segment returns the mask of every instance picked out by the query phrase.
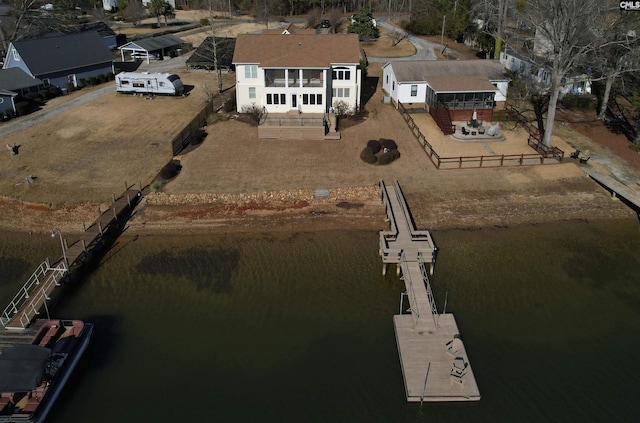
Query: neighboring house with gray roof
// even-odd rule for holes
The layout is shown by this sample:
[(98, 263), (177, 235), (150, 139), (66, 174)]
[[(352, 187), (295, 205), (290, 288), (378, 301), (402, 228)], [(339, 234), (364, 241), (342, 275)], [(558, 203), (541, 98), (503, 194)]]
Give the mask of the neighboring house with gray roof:
[(328, 34), (324, 35), (289, 33), (264, 33), (262, 34), (242, 34), (237, 36), (233, 59), (236, 70), (236, 93), (237, 109), (240, 113), (244, 107), (254, 105), (265, 109), (271, 116), (293, 112), (304, 116), (304, 113), (325, 114), (338, 105), (354, 110), (360, 107), (362, 76), (359, 64), (361, 58), (358, 38), (357, 34)]
[(121, 54), (122, 61), (125, 61), (125, 54), (129, 54), (133, 60), (143, 58), (149, 63), (150, 58), (162, 59), (172, 51), (176, 51), (182, 48), (183, 40), (173, 35), (170, 34), (156, 37), (151, 37), (129, 42), (119, 47)]
[(10, 44), (4, 64), (3, 69), (20, 68), (31, 77), (41, 79), (45, 86), (56, 86), (62, 89), (67, 82), (71, 82), (74, 86), (78, 87), (80, 79), (88, 79), (93, 76), (104, 75), (114, 71), (113, 66), (113, 57), (97, 32), (89, 31), (74, 34), (16, 41)]
[(510, 79), (499, 62), (490, 60), (457, 60), (455, 61), (394, 61), (386, 63), (383, 67), (383, 88), (396, 105), (399, 101), (407, 107), (423, 107), (429, 111), (431, 107), (443, 106), (448, 110), (452, 121), (469, 121), (475, 109), (479, 120), (491, 120), (494, 109), (502, 109), (505, 103)]
[(43, 83), (40, 79), (29, 76), (20, 68), (0, 69), (0, 114), (4, 113), (8, 108), (16, 111), (16, 102), (26, 94), (30, 92), (37, 92), (43, 87)]
[[(518, 77), (531, 79), (540, 84), (541, 91), (548, 90), (551, 86), (552, 64), (540, 57), (529, 57), (523, 53), (507, 48), (500, 52), (500, 63), (508, 70), (516, 74)], [(569, 72), (562, 78), (562, 83), (559, 94), (560, 99), (567, 95), (586, 94), (591, 94), (592, 83), (590, 74), (584, 73), (576, 69)]]

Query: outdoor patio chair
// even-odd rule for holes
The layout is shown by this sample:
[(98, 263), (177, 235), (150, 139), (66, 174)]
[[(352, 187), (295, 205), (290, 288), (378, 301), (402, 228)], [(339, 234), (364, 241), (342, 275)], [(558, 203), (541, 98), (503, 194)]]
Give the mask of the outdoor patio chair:
[(459, 353), (461, 353), (463, 349), (463, 344), (461, 339), (460, 339), (457, 334), (452, 340), (446, 343), (446, 347), (447, 353), (454, 357), (455, 358), (459, 357)]

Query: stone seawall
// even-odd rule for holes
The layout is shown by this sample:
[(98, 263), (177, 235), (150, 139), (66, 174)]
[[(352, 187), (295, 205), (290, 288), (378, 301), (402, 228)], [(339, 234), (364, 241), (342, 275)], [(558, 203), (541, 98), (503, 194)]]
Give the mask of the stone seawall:
[(365, 187), (357, 187), (311, 190), (305, 190), (301, 189), (293, 190), (265, 191), (234, 194), (225, 193), (169, 194), (162, 192), (153, 192), (145, 196), (144, 202), (149, 205), (169, 205), (173, 206), (184, 205), (229, 204), (242, 204), (275, 202), (287, 204), (304, 201), (313, 204), (343, 202), (359, 202), (375, 200), (380, 198), (380, 191), (377, 185)]

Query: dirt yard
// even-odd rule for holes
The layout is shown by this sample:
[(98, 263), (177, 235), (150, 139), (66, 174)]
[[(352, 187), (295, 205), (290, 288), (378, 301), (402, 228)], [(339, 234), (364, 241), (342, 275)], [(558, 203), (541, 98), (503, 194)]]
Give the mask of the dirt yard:
[[(418, 226), (429, 228), (473, 227), (527, 223), (545, 223), (563, 219), (633, 218), (634, 214), (584, 175), (575, 161), (567, 160), (567, 164), (493, 169), (436, 170), (399, 114), (391, 105), (383, 104), (379, 81), (382, 73), (379, 63), (370, 65), (369, 80), (379, 87), (365, 105), (367, 113), (363, 122), (341, 130), (341, 141), (259, 140), (255, 126), (222, 115), (207, 127), (205, 141), (177, 157), (183, 167), (181, 173), (158, 192), (148, 195), (131, 224), (131, 231), (215, 231), (346, 227), (380, 229), (383, 216), (375, 184), (381, 179), (401, 181)], [(80, 232), (83, 222), (95, 219), (98, 206), (123, 191), (125, 182), (148, 184), (171, 158), (170, 141), (204, 105), (203, 86), (215, 87), (214, 75), (198, 71), (187, 72), (182, 68), (178, 71), (192, 90), (187, 98), (159, 98), (152, 100), (112, 94), (38, 124), (4, 141), (21, 145), (18, 156), (6, 152), (0, 156), (0, 228), (47, 232), (57, 226), (68, 232)], [(361, 161), (359, 155), (369, 139), (392, 138), (399, 144), (400, 159), (387, 166), (372, 166)], [(569, 150), (577, 146), (610, 155), (608, 148), (559, 123), (557, 144)], [(315, 189), (329, 189), (330, 198), (314, 198)], [(437, 129), (425, 129), (428, 140), (441, 136)], [(225, 88), (234, 85), (233, 74), (225, 75)], [(390, 47), (382, 48), (376, 53), (383, 55)]]

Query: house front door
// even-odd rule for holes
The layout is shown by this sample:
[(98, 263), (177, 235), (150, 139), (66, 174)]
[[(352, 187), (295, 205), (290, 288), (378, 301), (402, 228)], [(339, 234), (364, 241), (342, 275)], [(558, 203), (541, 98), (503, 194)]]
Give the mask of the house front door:
[(291, 94), (291, 109), (297, 109), (298, 107), (297, 98), (297, 94)]

